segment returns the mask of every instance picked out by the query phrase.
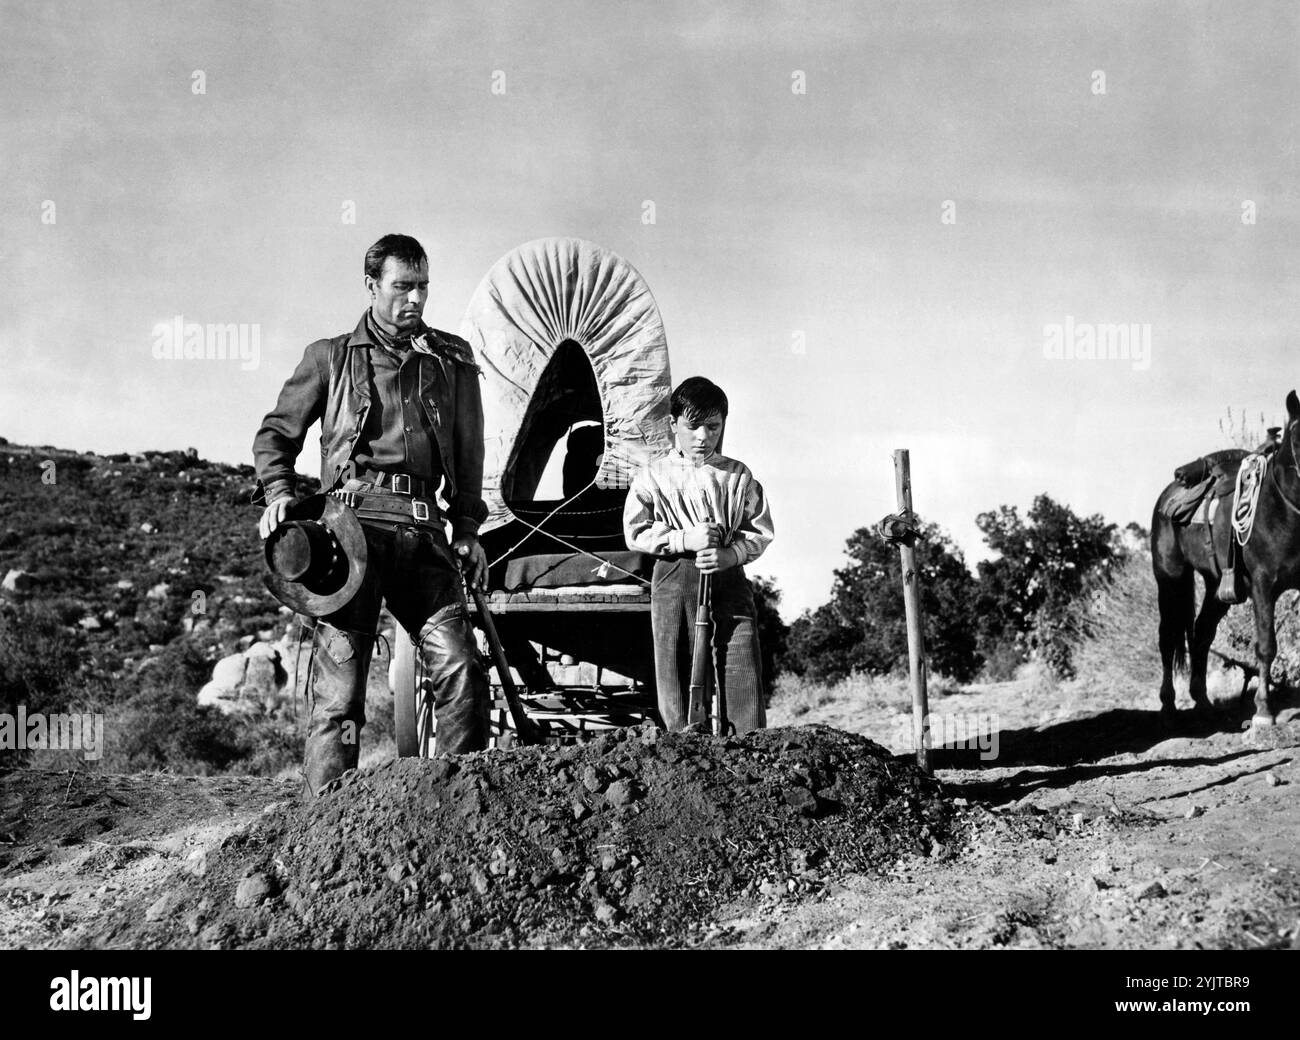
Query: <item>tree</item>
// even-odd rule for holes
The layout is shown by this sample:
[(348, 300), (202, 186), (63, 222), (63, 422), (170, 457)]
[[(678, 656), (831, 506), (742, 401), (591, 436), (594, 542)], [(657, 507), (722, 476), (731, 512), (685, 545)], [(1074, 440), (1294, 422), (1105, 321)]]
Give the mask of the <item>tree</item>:
[(756, 624), (760, 645), (762, 668), (762, 681), (765, 699), (770, 700), (781, 663), (787, 649), (789, 626), (783, 621), (778, 610), (781, 594), (773, 580), (764, 576), (751, 579), (756, 611)]
[[(835, 681), (856, 670), (883, 674), (906, 666), (908, 650), (899, 552), (868, 528), (859, 528), (846, 542), (849, 565), (836, 571), (830, 602), (804, 614), (791, 626), (786, 664), (791, 670), (819, 681)], [(961, 681), (971, 679), (980, 666), (973, 621), (976, 584), (959, 550), (935, 524), (921, 524), (922, 536), (916, 545), (927, 655), (932, 669)]]
[(1058, 675), (1072, 674), (1066, 642), (1057, 636), (1070, 604), (1083, 593), (1089, 582), (1104, 573), (1125, 551), (1116, 524), (1108, 523), (1098, 514), (1082, 518), (1045, 494), (1037, 496), (1024, 521), (1012, 505), (977, 515), (976, 522), (990, 548), (1000, 555), (995, 559), (980, 562), (977, 603), (981, 646), (989, 653), (996, 645), (1014, 641), (1024, 656), (1033, 649), (1041, 650)]

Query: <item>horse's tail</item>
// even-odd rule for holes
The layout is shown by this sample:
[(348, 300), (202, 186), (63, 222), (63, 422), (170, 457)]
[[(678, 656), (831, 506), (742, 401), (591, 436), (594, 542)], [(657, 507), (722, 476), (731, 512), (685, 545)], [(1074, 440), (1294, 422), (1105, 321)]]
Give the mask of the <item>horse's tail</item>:
[(1172, 670), (1178, 674), (1184, 674), (1188, 672), (1187, 652), (1193, 640), (1195, 617), (1194, 575), (1189, 570), (1185, 581), (1180, 580), (1176, 586), (1175, 599), (1172, 608), (1176, 620), (1170, 627), (1172, 631)]
[(1175, 672), (1182, 674), (1188, 671), (1187, 655), (1188, 649), (1194, 642), (1196, 611), (1195, 572), (1189, 567), (1180, 580), (1177, 611), (1179, 616), (1176, 643), (1174, 647), (1173, 666)]
[(1180, 632), (1180, 638), (1174, 648), (1173, 659), (1173, 669), (1175, 673), (1184, 674), (1188, 671), (1187, 658), (1187, 646), (1190, 639), (1190, 633), (1184, 632)]
[(1195, 573), (1184, 557), (1174, 527), (1163, 514), (1159, 502), (1153, 514), (1151, 532), (1152, 565), (1158, 591), (1161, 651), (1176, 673), (1187, 673), (1187, 649), (1192, 645), (1195, 621)]

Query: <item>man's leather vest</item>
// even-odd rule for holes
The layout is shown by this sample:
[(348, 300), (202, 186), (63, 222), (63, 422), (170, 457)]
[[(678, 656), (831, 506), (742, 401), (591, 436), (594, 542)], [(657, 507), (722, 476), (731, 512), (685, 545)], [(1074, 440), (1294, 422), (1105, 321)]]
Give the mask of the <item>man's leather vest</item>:
[[(258, 479), (264, 486), (276, 480), (293, 480), (294, 463), (307, 430), (318, 417), (321, 421), (321, 478), (323, 490), (333, 490), (351, 477), (354, 450), (371, 408), (369, 346), (364, 317), (352, 333), (312, 343), (282, 390), (276, 408), (267, 415), (253, 445)], [(483, 421), (478, 369), (466, 341), (435, 329), (411, 347), (432, 360), (420, 365), (419, 397), (435, 436), (446, 482), (444, 493), (450, 505), (449, 515), (459, 533), (473, 533), (488, 513), (482, 499)]]

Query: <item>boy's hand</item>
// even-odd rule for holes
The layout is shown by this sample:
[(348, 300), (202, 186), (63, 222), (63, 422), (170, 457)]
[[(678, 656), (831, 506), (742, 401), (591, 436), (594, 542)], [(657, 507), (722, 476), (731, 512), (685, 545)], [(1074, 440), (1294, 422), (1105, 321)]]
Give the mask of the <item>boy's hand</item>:
[(717, 547), (720, 543), (720, 530), (718, 524), (705, 522), (684, 530), (683, 545), (686, 550), (698, 553), (702, 551)]
[(732, 548), (708, 548), (697, 553), (695, 560), (696, 567), (702, 573), (708, 574), (727, 570), (737, 565), (737, 554)]

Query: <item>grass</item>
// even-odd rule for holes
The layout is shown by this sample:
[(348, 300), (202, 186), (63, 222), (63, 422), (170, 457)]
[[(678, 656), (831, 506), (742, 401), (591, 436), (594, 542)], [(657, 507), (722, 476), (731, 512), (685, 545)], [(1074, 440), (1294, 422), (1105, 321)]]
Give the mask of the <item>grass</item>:
[[(910, 712), (912, 701), (910, 677), (904, 674), (877, 674), (857, 673), (834, 683), (814, 682), (786, 672), (778, 677), (775, 690), (769, 705), (769, 713), (779, 719), (786, 718), (797, 720), (820, 708), (836, 704), (850, 704), (856, 709), (870, 709), (891, 712)], [(931, 675), (926, 683), (930, 701), (961, 693), (965, 687), (947, 677)]]
[(910, 703), (909, 680), (905, 677), (856, 673), (847, 678), (832, 684), (808, 681), (789, 673), (778, 677), (769, 709), (797, 719), (816, 709), (835, 702), (850, 701), (859, 706), (906, 709)]
[(1110, 692), (1118, 688), (1140, 686), (1149, 687), (1154, 695), (1162, 679), (1158, 645), (1159, 615), (1156, 590), (1149, 554), (1139, 553), (1132, 556), (1082, 598), (1068, 625), (1071, 657), (1077, 676), (1069, 685), (1073, 691), (1085, 698), (1091, 690)]

